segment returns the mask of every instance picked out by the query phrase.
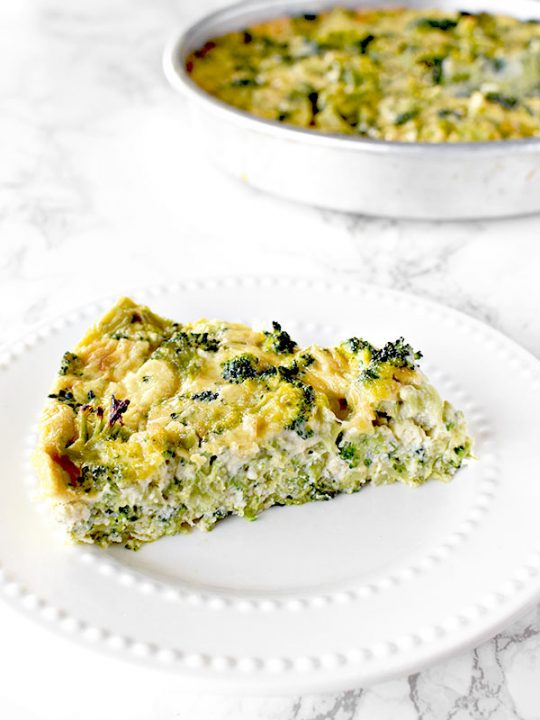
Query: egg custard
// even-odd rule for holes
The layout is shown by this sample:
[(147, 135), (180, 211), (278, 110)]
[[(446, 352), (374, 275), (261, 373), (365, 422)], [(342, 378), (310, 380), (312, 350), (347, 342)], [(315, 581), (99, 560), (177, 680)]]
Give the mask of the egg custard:
[(442, 398), (417, 367), (418, 354), (401, 338), (378, 349), (356, 336), (334, 347), (299, 347), (277, 322), (264, 333), (236, 323), (203, 320), (183, 325), (163, 318), (128, 299), (121, 299), (64, 358), (42, 417), (36, 463), (44, 489), (73, 540), (106, 546), (117, 542), (133, 549), (164, 536), (189, 531), (195, 526), (208, 531), (221, 519), (232, 514), (252, 520), (272, 505), (302, 504), (360, 490), (364, 485), (400, 482), (417, 486), (431, 479), (449, 480), (470, 453), (471, 443), (463, 415)]
[(195, 83), (210, 94), (232, 106), (268, 120), (314, 130), (390, 141), (439, 142), (490, 141), (540, 136), (540, 23), (502, 15), (405, 8), (349, 9), (337, 7), (324, 12), (277, 18), (211, 39), (186, 58), (186, 69)]

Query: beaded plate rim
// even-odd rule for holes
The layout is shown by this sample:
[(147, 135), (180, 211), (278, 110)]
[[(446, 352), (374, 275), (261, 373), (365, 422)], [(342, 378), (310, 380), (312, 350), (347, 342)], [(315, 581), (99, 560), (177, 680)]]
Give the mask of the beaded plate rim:
[[(185, 653), (175, 648), (160, 647), (116, 634), (104, 628), (95, 627), (41, 598), (25, 587), (0, 564), (0, 592), (13, 605), (71, 637), (77, 636), (87, 643), (111, 651), (120, 656), (166, 668), (198, 673), (211, 671), (217, 678), (235, 670), (244, 676), (267, 675), (279, 687), (279, 676), (295, 674), (301, 677), (313, 672), (318, 676), (323, 672), (362, 668), (370, 662), (432, 644), (470, 626), (482, 616), (487, 617), (521, 595), (521, 610), (531, 603), (540, 592), (540, 543), (529, 554), (500, 588), (437, 625), (422, 627), (417, 633), (378, 643), (372, 647), (352, 648), (348, 651), (315, 656), (265, 658), (221, 656), (198, 653)], [(376, 295), (378, 299), (396, 300), (428, 315), (436, 315), (450, 323), (467, 324), (472, 332), (481, 334), (488, 347), (502, 349), (513, 368), (522, 370), (530, 381), (533, 389), (540, 390), (540, 362), (515, 342), (481, 322), (449, 307), (406, 293), (366, 284), (321, 279), (259, 276), (241, 277), (228, 276), (187, 280), (168, 285), (134, 289), (132, 293), (145, 302), (162, 295), (202, 290), (262, 287), (338, 293), (357, 296)], [(119, 583), (135, 587), (143, 594), (160, 592), (166, 601), (183, 601), (219, 610), (229, 607), (242, 611), (299, 611), (306, 605), (316, 608), (335, 603), (339, 605), (380, 592), (396, 584), (395, 577), (383, 578), (376, 587), (354, 589), (322, 596), (277, 599), (255, 598), (250, 601), (211, 593), (180, 593), (175, 589), (137, 577), (137, 573), (115, 568), (109, 559), (102, 561), (83, 551), (80, 559), (95, 566), (99, 573), (110, 576), (118, 575)], [(110, 296), (89, 304), (42, 325), (13, 344), (9, 350), (0, 350), (0, 372), (10, 367), (20, 355), (69, 326), (98, 313), (115, 299)], [(440, 561), (476, 527), (496, 488), (495, 454), (490, 451), (487, 475), (476, 503), (458, 531), (454, 543), (442, 543), (440, 550), (426, 554), (419, 565), (421, 571)], [(489, 628), (488, 637), (517, 613), (513, 607), (503, 622)], [(454, 386), (452, 392), (467, 404), (467, 398)], [(476, 413), (483, 427), (489, 427), (482, 415)], [(23, 460), (28, 483), (28, 455)], [(475, 632), (474, 639), (482, 638), (487, 634)], [(397, 583), (407, 579), (410, 573), (406, 573)], [(340, 687), (347, 687), (342, 682), (333, 682)]]

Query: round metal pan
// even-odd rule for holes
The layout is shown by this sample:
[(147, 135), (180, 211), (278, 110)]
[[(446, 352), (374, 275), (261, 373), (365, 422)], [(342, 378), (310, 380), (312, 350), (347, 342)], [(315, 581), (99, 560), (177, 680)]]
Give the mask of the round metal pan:
[(403, 0), (397, 3), (374, 0), (330, 2), (322, 0), (250, 0), (213, 12), (171, 38), (164, 51), (164, 71), (170, 83), (186, 97), (201, 151), (226, 172), (259, 189), (297, 201), (344, 211), (392, 217), (435, 219), (457, 219), (499, 217), (531, 213), (540, 211), (540, 138), (470, 143), (420, 143), (380, 141), (308, 130), (261, 119), (221, 102), (198, 87), (185, 70), (185, 57), (211, 38), (277, 16), (320, 11), (333, 5), (356, 7), (376, 7), (401, 6), (509, 13), (523, 19), (540, 18), (540, 2), (536, 0), (514, 0), (510, 10), (506, 0), (467, 1)]

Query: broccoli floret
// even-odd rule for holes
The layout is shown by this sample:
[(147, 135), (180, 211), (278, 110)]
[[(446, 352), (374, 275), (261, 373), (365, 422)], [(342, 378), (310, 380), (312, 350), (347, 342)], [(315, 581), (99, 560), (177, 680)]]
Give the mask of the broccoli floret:
[(109, 427), (113, 427), (116, 422), (119, 422), (120, 425), (123, 425), (123, 415), (127, 410), (130, 403), (130, 399), (125, 399), (121, 400), (117, 399), (113, 393), (111, 400), (111, 405), (109, 415)]
[(421, 63), (431, 70), (433, 83), (436, 84), (441, 84), (443, 77), (443, 63), (445, 59), (445, 56), (430, 56), (422, 59)]
[(217, 352), (219, 348), (220, 344), (218, 340), (214, 337), (210, 336), (208, 332), (202, 333), (189, 333), (192, 343), (198, 348), (204, 350), (208, 352)]
[[(304, 370), (308, 367), (315, 361), (312, 355), (305, 353), (293, 361), (289, 366), (281, 365), (276, 368), (272, 368), (272, 375), (277, 373), (280, 379), (301, 390), (301, 396), (297, 413), (293, 420), (286, 427), (286, 429), (295, 431), (301, 438), (306, 438), (312, 436), (313, 432), (307, 425), (312, 408), (315, 402), (315, 391), (311, 386), (301, 381), (300, 377)], [(268, 371), (264, 371), (260, 376), (269, 375)]]
[(192, 400), (205, 401), (212, 401), (218, 398), (218, 393), (210, 390), (206, 390), (199, 392), (192, 395)]
[(397, 115), (394, 122), (395, 126), (399, 126), (403, 125), (416, 117), (420, 112), (416, 109), (413, 109), (406, 111)]
[(405, 342), (404, 338), (400, 337), (396, 341), (386, 343), (382, 349), (373, 349), (369, 363), (360, 373), (359, 378), (362, 382), (377, 380), (380, 376), (379, 370), (381, 365), (388, 364), (394, 367), (415, 369), (415, 361), (422, 357), (422, 353), (414, 351), (409, 344)]
[(237, 356), (222, 364), (223, 372), (222, 377), (229, 382), (239, 383), (251, 378), (257, 378), (262, 379), (271, 377), (277, 375), (285, 381), (297, 386), (303, 385), (298, 379), (299, 375), (310, 365), (314, 362), (314, 358), (310, 354), (306, 353), (293, 361), (289, 366), (281, 365), (276, 367), (271, 366), (261, 371), (257, 369), (257, 359), (254, 355), (246, 354)]
[(69, 351), (65, 352), (62, 358), (60, 367), (59, 371), (59, 375), (64, 376), (69, 374), (74, 375), (80, 374), (80, 363), (79, 359), (77, 355)]
[(353, 444), (349, 442), (345, 442), (339, 448), (339, 453), (341, 458), (352, 468), (356, 467), (358, 464), (358, 451), (357, 447)]
[(308, 353), (306, 353), (293, 361), (290, 366), (281, 365), (276, 368), (276, 371), (282, 379), (294, 385), (298, 380), (299, 375), (314, 362), (313, 356)]
[(80, 476), (77, 482), (77, 486), (82, 489), (85, 493), (89, 493), (93, 491), (97, 491), (102, 490), (109, 478), (109, 472), (108, 468), (102, 465), (82, 465), (80, 472)]
[(374, 368), (370, 365), (364, 369), (360, 374), (360, 380), (363, 382), (367, 381), (376, 380), (380, 377)]
[(281, 325), (273, 320), (272, 325), (273, 330), (271, 332), (265, 331), (264, 333), (267, 339), (267, 344), (271, 350), (278, 354), (290, 354), (296, 351), (297, 347), (297, 344), (286, 331), (282, 329)]
[(294, 419), (285, 428), (296, 432), (300, 437), (305, 439), (313, 435), (313, 431), (307, 425), (311, 411), (315, 401), (315, 392), (312, 387), (303, 383), (297, 381), (292, 384), (299, 388), (302, 392), (298, 412)]
[(373, 352), (371, 362), (374, 363), (388, 363), (396, 367), (406, 367), (412, 369), (415, 367), (415, 360), (422, 358), (422, 352), (415, 352), (411, 346), (405, 342), (404, 338), (400, 337), (395, 342), (389, 342), (382, 348)]
[(497, 104), (507, 110), (515, 109), (519, 102), (519, 101), (516, 97), (504, 95), (500, 93), (494, 92), (489, 92), (485, 94), (485, 99), (489, 102)]
[(456, 456), (454, 461), (451, 460), (450, 463), (454, 468), (460, 468), (463, 462), (466, 458), (470, 457), (471, 453), (471, 449), (469, 440), (466, 443), (455, 447), (454, 450), (455, 456)]
[(52, 393), (48, 395), (49, 398), (58, 400), (60, 402), (68, 406), (76, 413), (79, 409), (81, 407), (82, 403), (76, 401), (76, 400), (71, 390), (59, 390), (58, 393)]
[(219, 348), (219, 341), (215, 338), (210, 336), (208, 332), (200, 333), (187, 333), (180, 331), (173, 336), (169, 342), (173, 343), (177, 343), (180, 347), (185, 346), (189, 348), (195, 348), (210, 352), (216, 352)]
[(201, 333), (189, 333), (179, 330), (157, 348), (151, 357), (167, 361), (180, 370), (188, 372), (190, 368), (196, 368), (198, 353), (200, 350), (208, 352), (216, 352), (219, 348), (219, 341), (207, 332)]
[(239, 78), (231, 80), (231, 87), (248, 87), (257, 86), (258, 83), (256, 77), (242, 77), (244, 78)]
[(257, 377), (257, 371), (255, 365), (257, 361), (253, 355), (247, 354), (237, 356), (222, 364), (223, 371), (222, 375), (225, 380), (232, 383), (241, 383), (248, 379), (251, 379)]
[(447, 18), (422, 18), (416, 22), (416, 27), (422, 29), (437, 29), (443, 31), (447, 31), (453, 29), (458, 25), (458, 21), (453, 19)]
[(356, 337), (352, 337), (343, 344), (348, 349), (353, 353), (356, 354), (360, 352), (365, 349), (367, 349), (372, 353), (374, 350), (373, 346), (367, 341)]
[(367, 50), (369, 46), (376, 38), (373, 34), (367, 34), (361, 39), (357, 41), (357, 46), (361, 54), (366, 54)]
[(200, 333), (187, 333), (183, 331), (178, 331), (162, 345), (172, 348), (178, 354), (186, 350), (199, 349), (210, 352), (216, 352), (219, 348), (219, 341), (215, 338), (210, 336), (208, 332)]

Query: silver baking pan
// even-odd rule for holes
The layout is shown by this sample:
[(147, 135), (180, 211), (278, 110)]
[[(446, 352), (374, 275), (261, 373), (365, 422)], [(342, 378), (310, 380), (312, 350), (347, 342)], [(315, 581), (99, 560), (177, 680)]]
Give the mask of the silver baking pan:
[(457, 219), (498, 217), (540, 212), (540, 139), (470, 143), (412, 143), (380, 141), (311, 131), (257, 118), (215, 99), (197, 86), (185, 71), (185, 57), (212, 37), (281, 15), (320, 11), (333, 5), (360, 7), (404, 6), (509, 13), (523, 19), (540, 19), (540, 2), (536, 0), (490, 0), (402, 1), (366, 0), (331, 2), (320, 0), (249, 0), (209, 14), (171, 38), (164, 51), (164, 71), (172, 86), (183, 94), (188, 102), (194, 133), (198, 138), (200, 150), (215, 164), (230, 174), (256, 188), (300, 202), (350, 212), (393, 217), (435, 219)]

